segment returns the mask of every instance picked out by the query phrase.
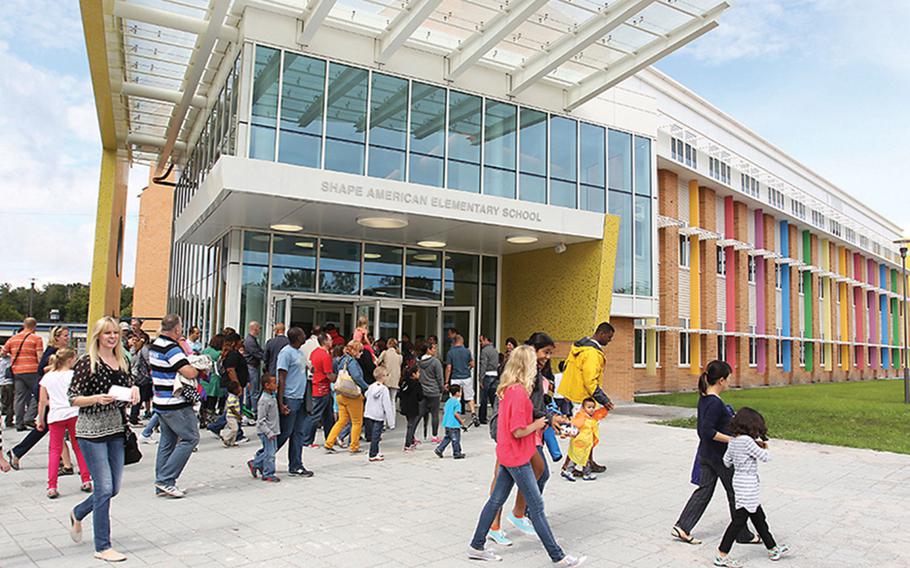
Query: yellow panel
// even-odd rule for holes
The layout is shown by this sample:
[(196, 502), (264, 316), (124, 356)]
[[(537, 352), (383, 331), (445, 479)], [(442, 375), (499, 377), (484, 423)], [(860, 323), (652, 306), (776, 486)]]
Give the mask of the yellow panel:
[[(103, 148), (113, 150), (117, 148), (116, 133), (114, 123), (113, 105), (106, 43), (104, 2), (100, 0), (80, 0), (80, 7), (85, 38), (87, 59), (89, 64), (96, 109)], [(108, 0), (109, 14), (113, 3)]]
[(502, 256), (502, 335), (526, 339), (533, 331), (545, 330), (557, 341), (571, 341), (591, 334), (600, 321), (609, 321), (620, 219), (616, 216), (605, 215), (604, 240), (569, 245), (564, 253), (558, 255), (551, 247)]
[[(648, 329), (646, 332), (646, 372), (647, 376), (656, 376), (657, 352), (657, 332), (653, 329)], [(657, 320), (653, 318), (650, 318), (646, 320), (647, 325), (651, 326), (656, 325)]]
[(120, 296), (122, 277), (123, 227), (126, 205), (128, 164), (118, 159), (116, 150), (102, 149), (98, 199), (89, 307), (89, 326), (105, 315), (120, 316)]

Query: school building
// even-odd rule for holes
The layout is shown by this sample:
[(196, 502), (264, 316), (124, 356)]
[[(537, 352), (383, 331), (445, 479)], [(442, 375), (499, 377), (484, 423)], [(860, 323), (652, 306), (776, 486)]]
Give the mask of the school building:
[(607, 392), (624, 401), (637, 392), (694, 388), (701, 365), (718, 356), (732, 363), (742, 386), (896, 376), (901, 344), (899, 227), (650, 65), (722, 24), (729, 3), (712, 0), (619, 0), (608, 3), (579, 0), (154, 0), (85, 1), (80, 3), (104, 147), (92, 291), (92, 316), (116, 310), (126, 177), (130, 163), (151, 164), (149, 186), (142, 194), (133, 313), (144, 318), (175, 310), (207, 336), (227, 325), (243, 331), (249, 321), (303, 326), (333, 322), (348, 336), (358, 315), (368, 315), (376, 337), (438, 335), (455, 326), (475, 349), (480, 333), (502, 343), (544, 329), (560, 342), (560, 354), (604, 319), (618, 330), (608, 350)]

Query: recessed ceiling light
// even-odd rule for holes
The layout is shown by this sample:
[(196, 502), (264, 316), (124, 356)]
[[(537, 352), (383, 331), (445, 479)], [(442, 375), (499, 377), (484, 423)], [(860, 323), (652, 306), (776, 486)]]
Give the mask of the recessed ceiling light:
[(421, 240), (423, 241), (418, 241), (417, 245), (426, 248), (442, 248), (446, 246), (446, 243), (442, 241), (430, 240)]
[(268, 242), (270, 239), (270, 235), (266, 234), (257, 234), (253, 235), (252, 240), (259, 242)]
[(278, 231), (293, 232), (297, 232), (302, 230), (303, 228), (302, 226), (294, 224), (274, 224), (270, 226), (272, 230)]
[(299, 242), (295, 242), (295, 245), (302, 248), (306, 248), (311, 249), (315, 247), (314, 242), (312, 241), (297, 241)]
[(365, 259), (369, 259), (372, 260), (381, 258), (382, 255), (378, 253), (365, 253), (364, 256)]
[(438, 256), (434, 254), (430, 254), (424, 253), (426, 254), (417, 254), (413, 256), (414, 260), (423, 261), (429, 262), (438, 260)]
[(532, 244), (538, 242), (539, 239), (535, 236), (531, 235), (513, 235), (506, 238), (507, 242), (520, 245), (525, 244)]
[(399, 229), (407, 226), (409, 222), (405, 219), (396, 217), (357, 217), (356, 222), (361, 225), (369, 228), (382, 229)]

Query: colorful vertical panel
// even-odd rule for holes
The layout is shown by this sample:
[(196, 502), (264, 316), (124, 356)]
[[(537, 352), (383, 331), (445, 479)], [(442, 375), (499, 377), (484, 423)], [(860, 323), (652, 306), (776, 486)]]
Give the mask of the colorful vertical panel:
[[(814, 342), (808, 341), (814, 337), (813, 330), (813, 307), (816, 301), (815, 296), (812, 291), (812, 272), (807, 270), (802, 273), (804, 292), (804, 302), (803, 331), (805, 355), (805, 369), (811, 372), (814, 368)], [(803, 262), (808, 265), (812, 265), (811, 250), (811, 235), (809, 230), (803, 230)]]
[[(788, 263), (780, 265), (781, 279), (782, 333), (784, 337), (789, 337), (792, 335), (791, 324), (791, 300), (790, 277), (790, 267)], [(781, 344), (784, 372), (792, 372), (792, 340), (786, 339), (781, 342)], [(781, 254), (785, 257), (790, 257), (788, 221), (779, 221), (780, 230)]]
[[(701, 296), (701, 272), (700, 259), (701, 241), (697, 235), (690, 236), (690, 329), (701, 330), (701, 308), (700, 304)], [(688, 185), (689, 195), (689, 224), (694, 227), (700, 227), (699, 189), (697, 180), (690, 180)], [(702, 364), (700, 356), (701, 334), (694, 334), (689, 340), (690, 354), (690, 373), (698, 376), (701, 372)]]
[[(731, 332), (737, 331), (736, 318), (735, 288), (737, 276), (735, 268), (735, 254), (733, 246), (727, 246), (724, 250), (726, 267), (727, 267), (725, 282), (726, 287), (725, 291), (726, 313), (726, 331)], [(734, 201), (732, 196), (728, 196), (724, 199), (725, 239), (734, 239)], [(737, 362), (736, 337), (728, 334), (725, 339), (725, 347), (726, 361), (736, 370)]]
[[(766, 259), (762, 256), (756, 256), (755, 260), (756, 282), (756, 330), (759, 335), (767, 335), (766, 314), (766, 273)], [(759, 249), (764, 249), (764, 217), (762, 209), (756, 209), (755, 214), (755, 246)], [(756, 339), (757, 363), (759, 373), (765, 373), (767, 364), (767, 339)]]

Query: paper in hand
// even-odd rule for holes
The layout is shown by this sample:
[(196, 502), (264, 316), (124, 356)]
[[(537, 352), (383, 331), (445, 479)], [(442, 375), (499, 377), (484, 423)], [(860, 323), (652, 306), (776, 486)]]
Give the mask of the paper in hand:
[(109, 396), (113, 396), (118, 401), (130, 402), (132, 398), (132, 392), (130, 388), (116, 385), (112, 385), (108, 393)]

